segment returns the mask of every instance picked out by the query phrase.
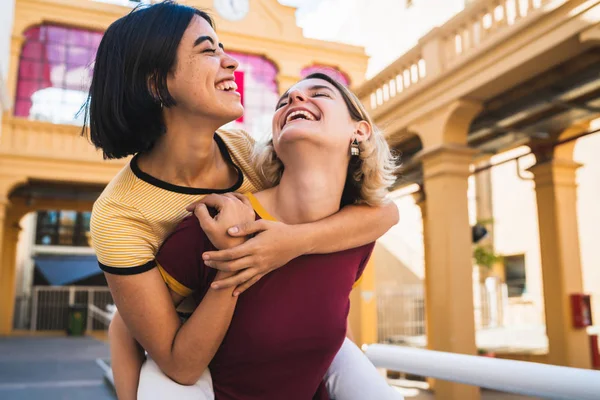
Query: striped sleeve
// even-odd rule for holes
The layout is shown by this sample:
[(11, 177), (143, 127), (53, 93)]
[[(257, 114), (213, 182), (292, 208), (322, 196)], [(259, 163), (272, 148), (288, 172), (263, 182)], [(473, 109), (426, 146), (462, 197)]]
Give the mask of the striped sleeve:
[(156, 266), (155, 257), (155, 249), (150, 240), (153, 236), (151, 227), (141, 213), (134, 207), (120, 202), (113, 199), (101, 198), (94, 205), (91, 218), (90, 229), (92, 244), (97, 256), (100, 268), (107, 273), (126, 275), (138, 274), (150, 270)]

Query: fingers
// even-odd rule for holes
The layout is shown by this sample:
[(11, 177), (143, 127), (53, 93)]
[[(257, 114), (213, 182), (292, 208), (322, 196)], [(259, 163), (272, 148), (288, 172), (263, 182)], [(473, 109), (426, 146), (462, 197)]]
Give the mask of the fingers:
[(197, 202), (199, 204), (204, 204), (208, 207), (212, 207), (218, 209), (216, 210), (221, 210), (226, 202), (229, 201), (228, 197), (224, 195), (212, 194), (206, 196)]
[(189, 212), (194, 212), (194, 211), (200, 202), (201, 201), (196, 201), (186, 206), (186, 210)]
[(198, 204), (195, 208), (194, 213), (198, 220), (203, 230), (206, 231), (211, 229), (215, 223), (214, 219), (210, 216), (207, 206), (204, 204)]
[(252, 268), (249, 268), (231, 277), (222, 280), (216, 281), (211, 284), (211, 288), (216, 289), (223, 289), (232, 287), (236, 287), (248, 281), (257, 275), (257, 271)]
[(252, 240), (248, 240), (248, 241), (233, 248), (216, 251), (207, 252), (203, 253), (203, 261), (229, 261), (239, 259), (243, 257), (250, 256), (253, 250)]
[(245, 257), (237, 259), (230, 261), (205, 261), (205, 265), (206, 265), (212, 268), (227, 272), (231, 272), (238, 271), (249, 268), (252, 264), (254, 260), (250, 257)]
[(250, 200), (245, 196), (241, 194), (233, 192), (235, 193), (216, 194), (212, 194), (205, 196), (205, 197), (186, 206), (186, 210), (192, 213), (199, 204), (205, 204), (210, 207), (220, 208), (224, 202), (224, 198), (228, 198), (232, 200), (237, 200), (241, 201), (248, 206), (252, 207)]
[(269, 224), (274, 222), (263, 220), (258, 220), (249, 222), (242, 224), (236, 225), (228, 229), (228, 234), (234, 237), (241, 237), (250, 235), (258, 233), (268, 229)]
[(243, 203), (251, 208), (252, 208), (252, 204), (249, 198), (246, 196), (242, 194), (235, 192), (234, 193), (230, 193)]
[(237, 296), (241, 294), (261, 279), (264, 275), (260, 274), (259, 274), (254, 276), (254, 277), (242, 284), (237, 287), (234, 292), (234, 296)]

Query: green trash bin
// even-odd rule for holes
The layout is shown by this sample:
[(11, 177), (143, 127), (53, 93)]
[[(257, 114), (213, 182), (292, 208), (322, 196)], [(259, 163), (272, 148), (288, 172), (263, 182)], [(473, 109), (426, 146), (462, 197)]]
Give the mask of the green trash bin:
[(67, 334), (70, 336), (82, 336), (85, 334), (87, 318), (87, 305), (83, 304), (75, 304), (69, 306), (68, 313)]

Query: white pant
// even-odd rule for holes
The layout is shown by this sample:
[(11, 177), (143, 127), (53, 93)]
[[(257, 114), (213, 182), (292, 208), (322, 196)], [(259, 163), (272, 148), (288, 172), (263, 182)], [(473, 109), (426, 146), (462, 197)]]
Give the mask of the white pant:
[[(353, 342), (346, 338), (325, 376), (326, 386), (332, 400), (368, 400), (372, 399), (385, 400), (402, 400), (403, 396), (389, 385), (363, 353)], [(196, 384), (191, 386), (179, 385), (166, 376), (152, 359), (148, 358), (141, 370), (138, 392), (138, 400), (160, 400), (167, 399), (190, 400), (215, 400), (210, 372), (206, 370)]]

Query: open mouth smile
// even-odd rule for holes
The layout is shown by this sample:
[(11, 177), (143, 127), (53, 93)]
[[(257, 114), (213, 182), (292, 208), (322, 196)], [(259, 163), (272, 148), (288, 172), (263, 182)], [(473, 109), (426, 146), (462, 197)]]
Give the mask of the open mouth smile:
[(285, 119), (281, 127), (282, 128), (290, 122), (300, 120), (317, 121), (319, 120), (313, 113), (307, 110), (303, 109), (298, 109), (294, 110), (290, 110)]

